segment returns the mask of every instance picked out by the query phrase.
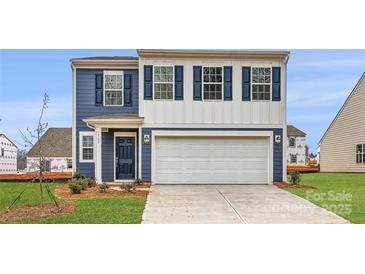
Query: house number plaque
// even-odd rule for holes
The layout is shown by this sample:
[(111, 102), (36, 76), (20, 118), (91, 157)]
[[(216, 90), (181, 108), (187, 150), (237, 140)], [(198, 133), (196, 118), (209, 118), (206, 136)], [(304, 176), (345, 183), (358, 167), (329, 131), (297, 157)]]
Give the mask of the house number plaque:
[(149, 134), (145, 134), (144, 137), (144, 142), (145, 144), (149, 144), (150, 142), (150, 135)]
[(274, 139), (275, 144), (280, 144), (281, 142), (281, 135), (276, 135), (275, 134)]

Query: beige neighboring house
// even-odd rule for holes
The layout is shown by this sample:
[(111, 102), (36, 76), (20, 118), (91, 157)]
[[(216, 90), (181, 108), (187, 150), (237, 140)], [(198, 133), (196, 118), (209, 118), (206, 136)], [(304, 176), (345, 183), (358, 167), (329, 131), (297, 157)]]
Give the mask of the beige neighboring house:
[(364, 73), (352, 91), (320, 141), (319, 157), (320, 163), (320, 170), (323, 172), (365, 172), (365, 73)]
[(27, 154), (27, 171), (30, 172), (37, 171), (39, 168), (39, 146), (41, 145), (43, 154), (45, 158), (45, 170), (51, 172), (72, 172), (72, 128), (49, 128), (41, 138), (39, 143), (38, 141)]
[(286, 141), (287, 153), (286, 157), (288, 166), (289, 165), (308, 165), (309, 160), (308, 155), (308, 147), (306, 144), (306, 133), (291, 125), (287, 125), (287, 139)]

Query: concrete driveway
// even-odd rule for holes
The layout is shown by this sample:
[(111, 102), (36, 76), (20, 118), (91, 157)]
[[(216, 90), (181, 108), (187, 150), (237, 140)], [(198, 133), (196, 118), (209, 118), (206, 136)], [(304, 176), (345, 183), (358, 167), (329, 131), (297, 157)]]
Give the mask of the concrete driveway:
[(274, 224), (295, 223), (310, 224), (337, 223), (349, 223), (346, 220), (295, 195), (271, 185), (154, 185), (151, 189), (143, 216), (143, 224), (188, 224), (192, 223), (201, 224), (259, 224), (270, 223)]

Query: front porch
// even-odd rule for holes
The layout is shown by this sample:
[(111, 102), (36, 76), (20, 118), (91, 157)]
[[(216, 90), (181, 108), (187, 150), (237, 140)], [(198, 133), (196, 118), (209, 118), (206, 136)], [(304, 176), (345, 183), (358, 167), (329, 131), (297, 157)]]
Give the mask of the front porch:
[(141, 171), (141, 135), (143, 119), (136, 114), (118, 114), (116, 115), (107, 115), (87, 118), (83, 120), (87, 126), (95, 130), (95, 178), (98, 184), (103, 182), (117, 186), (124, 182), (130, 182), (140, 177)]

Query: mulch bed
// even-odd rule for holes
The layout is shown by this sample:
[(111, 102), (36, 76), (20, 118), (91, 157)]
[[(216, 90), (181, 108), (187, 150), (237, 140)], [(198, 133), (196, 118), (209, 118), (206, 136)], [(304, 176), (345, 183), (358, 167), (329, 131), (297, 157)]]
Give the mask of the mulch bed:
[(284, 182), (277, 182), (273, 184), (280, 188), (291, 188), (308, 189), (312, 189), (316, 190), (319, 189), (313, 186), (297, 184), (291, 184)]
[(56, 185), (55, 193), (56, 197), (61, 198), (72, 198), (76, 199), (83, 198), (99, 198), (122, 197), (129, 196), (131, 197), (136, 196), (140, 197), (144, 197), (148, 196), (149, 188), (145, 187), (141, 188), (137, 188), (137, 190), (133, 192), (129, 192), (115, 189), (109, 188), (106, 193), (100, 193), (99, 190), (99, 186), (82, 190), (80, 194), (71, 194), (68, 185), (58, 185), (57, 187)]
[(63, 202), (59, 204), (59, 210), (54, 203), (47, 203), (42, 206), (40, 205), (30, 205), (24, 206), (17, 208), (13, 208), (4, 212), (0, 214), (0, 219), (4, 221), (14, 221), (27, 220), (31, 220), (49, 217), (54, 216), (69, 214), (73, 213), (76, 207), (76, 205), (72, 202)]

